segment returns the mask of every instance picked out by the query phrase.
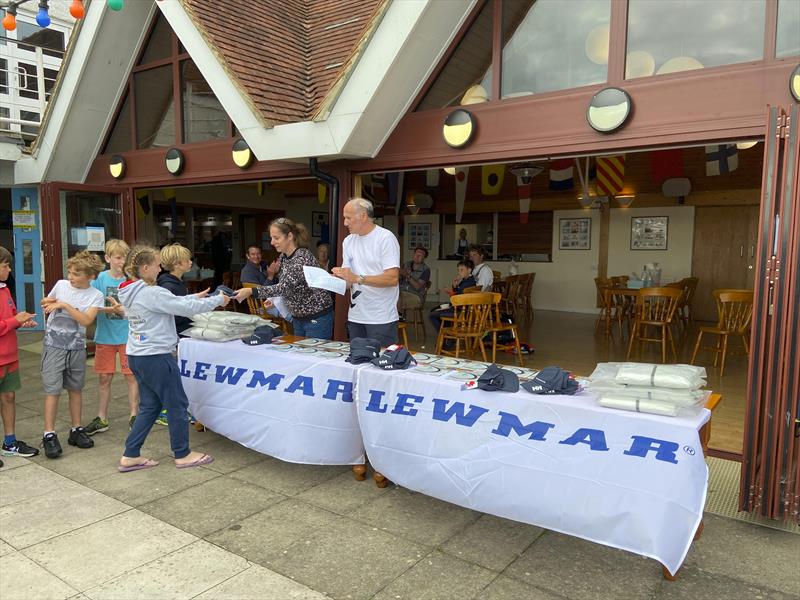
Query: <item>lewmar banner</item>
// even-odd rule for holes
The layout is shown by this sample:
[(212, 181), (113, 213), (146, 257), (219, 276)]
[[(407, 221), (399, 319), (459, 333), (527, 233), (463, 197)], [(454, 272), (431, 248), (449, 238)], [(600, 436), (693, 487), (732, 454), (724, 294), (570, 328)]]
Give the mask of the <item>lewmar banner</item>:
[(691, 418), (666, 417), (602, 408), (588, 392), (573, 396), (537, 396), (523, 392), (515, 394), (462, 389), (462, 383), (410, 371), (389, 372), (363, 368), (357, 372), (356, 399), (364, 445), (373, 467), (398, 485), (475, 510), (542, 527), (657, 559), (674, 574), (682, 563), (701, 519), (706, 495), (708, 472), (697, 431), (711, 416), (706, 409)]
[(256, 451), (290, 462), (308, 464), (331, 465), (364, 464), (365, 456), (353, 401), (354, 366), (341, 360), (322, 360), (293, 353), (291, 359), (267, 345), (247, 346), (238, 341), (223, 343), (182, 338), (179, 348), (178, 361), (184, 389), (189, 399), (190, 410), (196, 418), (214, 431)]

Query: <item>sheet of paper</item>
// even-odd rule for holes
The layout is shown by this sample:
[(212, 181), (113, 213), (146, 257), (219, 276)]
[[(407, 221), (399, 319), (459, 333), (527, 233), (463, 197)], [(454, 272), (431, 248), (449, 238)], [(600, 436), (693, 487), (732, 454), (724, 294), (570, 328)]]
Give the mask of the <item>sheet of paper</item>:
[(306, 281), (309, 287), (324, 289), (343, 295), (346, 290), (346, 282), (342, 279), (332, 276), (328, 272), (321, 268), (304, 265), (303, 268)]
[(282, 318), (286, 319), (290, 315), (290, 311), (284, 300), (282, 296), (272, 297), (271, 299), (275, 308), (276, 308)]

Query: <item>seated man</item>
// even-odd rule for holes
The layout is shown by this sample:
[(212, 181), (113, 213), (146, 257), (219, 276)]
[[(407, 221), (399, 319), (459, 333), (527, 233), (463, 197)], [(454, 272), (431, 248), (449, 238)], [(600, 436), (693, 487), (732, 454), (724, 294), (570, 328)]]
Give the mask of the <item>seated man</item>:
[[(450, 296), (463, 293), (465, 289), (476, 286), (477, 284), (472, 274), (473, 264), (471, 260), (462, 260), (457, 263), (458, 275), (454, 280), (451, 288), (442, 288), (442, 292)], [(446, 308), (436, 307), (430, 313), (429, 318), (438, 334), (441, 324), (442, 317), (447, 316), (453, 317), (454, 312), (453, 307), (449, 306)]]
[(400, 271), (400, 311), (421, 307), (424, 301), (427, 291), (428, 283), (430, 280), (430, 268), (424, 262), (428, 255), (428, 251), (423, 247), (415, 248), (412, 260), (405, 264)]
[(247, 261), (241, 271), (241, 283), (247, 283), (261, 285), (272, 285), (277, 282), (277, 274), (280, 267), (280, 262), (278, 259), (268, 266), (262, 259), (262, 251), (260, 247), (254, 243), (248, 246), (246, 255)]

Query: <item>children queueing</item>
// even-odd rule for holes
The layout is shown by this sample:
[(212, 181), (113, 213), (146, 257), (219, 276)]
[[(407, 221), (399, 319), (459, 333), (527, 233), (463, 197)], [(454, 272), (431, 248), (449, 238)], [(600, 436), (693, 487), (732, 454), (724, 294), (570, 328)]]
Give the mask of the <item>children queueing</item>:
[[(158, 466), (158, 461), (140, 456), (140, 450), (162, 408), (166, 407), (171, 415), (187, 415), (188, 400), (183, 389), (177, 361), (174, 355), (178, 341), (173, 315), (188, 317), (228, 304), (230, 298), (221, 294), (202, 298), (195, 295), (180, 297), (155, 284), (161, 268), (159, 251), (149, 246), (137, 246), (131, 250), (125, 264), (125, 272), (131, 278), (120, 286), (119, 295), (129, 320), (129, 334), (127, 349), (129, 365), (139, 383), (140, 401), (139, 414), (127, 438), (125, 450), (118, 467), (120, 473)], [(168, 424), (171, 446), (177, 468), (186, 468), (210, 464), (214, 460), (210, 455), (191, 451), (189, 447), (189, 424), (186, 418), (171, 418)]]
[[(33, 320), (36, 315), (25, 312), (17, 312), (14, 301), (6, 284), (10, 275), (12, 258), (11, 253), (0, 245), (0, 413), (3, 422), (4, 438), (2, 445), (2, 453), (6, 456), (32, 457), (40, 453), (37, 449), (29, 446), (23, 441), (15, 437), (15, 420), (16, 414), (15, 393), (21, 386), (19, 373), (18, 348), (16, 330), (21, 327), (33, 327), (37, 324)], [(2, 460), (0, 460), (0, 467), (4, 466)]]
[[(159, 253), (163, 272), (157, 277), (157, 285), (166, 289), (176, 296), (186, 296), (190, 293), (182, 277), (192, 268), (191, 250), (179, 244), (175, 243), (164, 246)], [(181, 316), (174, 316), (177, 334), (179, 334), (191, 327), (191, 319)], [(168, 413), (165, 407), (155, 422), (164, 426), (168, 425)], [(208, 290), (197, 295), (201, 297), (206, 297)]]
[(98, 311), (95, 334), (95, 362), (94, 369), (98, 376), (98, 393), (99, 399), (97, 415), (84, 429), (86, 434), (91, 436), (108, 430), (110, 426), (108, 415), (111, 393), (111, 384), (116, 371), (117, 355), (119, 355), (120, 370), (126, 381), (130, 414), (128, 425), (132, 426), (138, 412), (138, 387), (135, 378), (129, 368), (125, 350), (128, 337), (128, 322), (124, 315), (124, 308), (118, 302), (118, 286), (126, 280), (123, 270), (125, 260), (130, 249), (127, 243), (118, 239), (109, 239), (105, 245), (105, 262), (109, 265), (108, 269), (100, 273), (92, 283), (93, 287), (100, 291), (106, 301), (106, 306)]
[(92, 448), (94, 444), (81, 425), (82, 391), (85, 382), (86, 366), (86, 328), (94, 321), (99, 310), (104, 307), (105, 300), (102, 293), (90, 285), (92, 281), (104, 268), (98, 256), (87, 251), (81, 251), (67, 261), (68, 279), (58, 281), (42, 303), (47, 318), (42, 350), (41, 369), (45, 395), (43, 447), (48, 458), (58, 458), (63, 451), (55, 430), (55, 424), (61, 390), (66, 389), (69, 397), (71, 428), (67, 443), (82, 449)]

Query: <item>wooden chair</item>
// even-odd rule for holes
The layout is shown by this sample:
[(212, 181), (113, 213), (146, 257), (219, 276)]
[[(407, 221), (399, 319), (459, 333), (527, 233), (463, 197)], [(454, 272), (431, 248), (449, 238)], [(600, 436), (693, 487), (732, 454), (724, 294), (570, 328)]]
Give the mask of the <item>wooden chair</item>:
[(398, 333), (399, 341), (401, 341), (403, 346), (410, 350), (410, 346), (408, 341), (407, 330), (407, 323), (403, 322), (398, 322)]
[[(460, 355), (462, 342), (467, 353), (473, 353), (475, 348), (479, 346), (484, 362), (487, 358), (482, 338), (487, 334), (487, 321), (494, 302), (495, 294), (490, 292), (484, 293), (466, 293), (453, 296), (451, 302), (454, 312), (452, 320), (443, 321), (437, 340), (436, 353), (454, 355), (457, 359)], [(456, 345), (455, 352), (443, 351), (444, 340), (454, 340)]]
[(684, 325), (688, 325), (688, 323), (693, 321), (692, 314), (691, 305), (699, 280), (697, 277), (687, 277), (682, 280), (684, 287), (684, 296), (683, 305), (681, 308), (681, 312), (680, 317)]
[[(683, 293), (682, 289), (664, 287), (641, 288), (637, 301), (636, 310), (636, 316), (628, 348), (627, 359), (630, 357), (635, 341), (660, 343), (662, 348), (662, 362), (666, 364), (666, 349), (667, 339), (669, 339), (673, 354), (677, 361), (677, 354), (670, 327), (680, 298)], [(662, 334), (658, 337), (647, 337), (647, 327), (660, 328)]]
[(410, 312), (411, 318), (409, 322), (414, 328), (414, 334), (415, 340), (420, 341), (419, 333), (419, 329), (421, 325), (424, 340), (426, 334), (425, 323), (426, 318), (424, 312), (426, 298), (431, 285), (431, 281), (426, 281), (425, 289), (420, 306), (408, 309), (407, 312)]
[(501, 272), (496, 270), (492, 270), (493, 278), (495, 280), (503, 279), (502, 278), (502, 274)]
[(622, 335), (622, 318), (625, 311), (625, 307), (624, 298), (616, 296), (613, 292), (613, 287), (610, 279), (596, 277), (594, 279), (598, 295), (600, 299), (601, 309), (595, 324), (595, 334), (600, 325), (604, 324), (605, 332), (607, 336), (611, 335), (613, 329), (612, 322), (616, 320), (618, 324), (620, 335)]
[(687, 325), (687, 322), (683, 311), (686, 305), (686, 299), (687, 299), (685, 278), (681, 280), (665, 284), (663, 287), (667, 287), (681, 290), (683, 292), (678, 302), (676, 309), (676, 315), (677, 317), (674, 321), (674, 323), (681, 323), (686, 329)]
[[(492, 293), (493, 297), (492, 308), (490, 311), (488, 319), (488, 331), (492, 337), (492, 363), (496, 362), (496, 354), (497, 350), (515, 350), (518, 358), (520, 366), (524, 366), (524, 360), (521, 351), (517, 324), (513, 323), (505, 323), (501, 321), (500, 307), (501, 305), (501, 294), (497, 293)], [(511, 332), (513, 341), (505, 343), (498, 342), (497, 338), (499, 334), (506, 331)]]
[[(277, 324), (285, 334), (292, 335), (293, 333), (293, 329), (291, 323), (281, 318), (269, 314), (263, 302), (251, 295), (251, 296), (247, 298), (247, 305), (249, 314), (257, 315), (261, 318), (271, 320)], [(244, 283), (241, 287), (248, 288), (257, 288), (258, 284), (248, 283)]]
[(501, 293), (502, 294), (500, 306), (500, 310), (504, 313), (509, 314), (516, 319), (517, 306), (521, 285), (521, 280), (519, 275), (510, 275), (504, 280), (505, 286)]
[(535, 278), (535, 273), (520, 274), (520, 287), (517, 299), (517, 305), (526, 318), (532, 319), (533, 317), (532, 290)]
[[(465, 288), (462, 293), (463, 294), (480, 293), (482, 293), (482, 287), (480, 286), (474, 286), (466, 288)], [(452, 296), (451, 299), (452, 301)]]
[[(725, 362), (728, 350), (728, 337), (732, 335), (741, 337), (745, 355), (749, 354), (749, 347), (748, 332), (751, 320), (753, 307), (753, 290), (714, 290), (714, 294), (717, 304), (719, 320), (716, 326), (700, 326), (697, 339), (690, 363), (694, 364), (698, 352), (701, 348), (715, 353), (714, 362), (716, 368), (721, 353), (720, 378), (724, 373)], [(704, 333), (714, 334), (718, 336), (716, 346), (701, 346), (702, 337)]]

